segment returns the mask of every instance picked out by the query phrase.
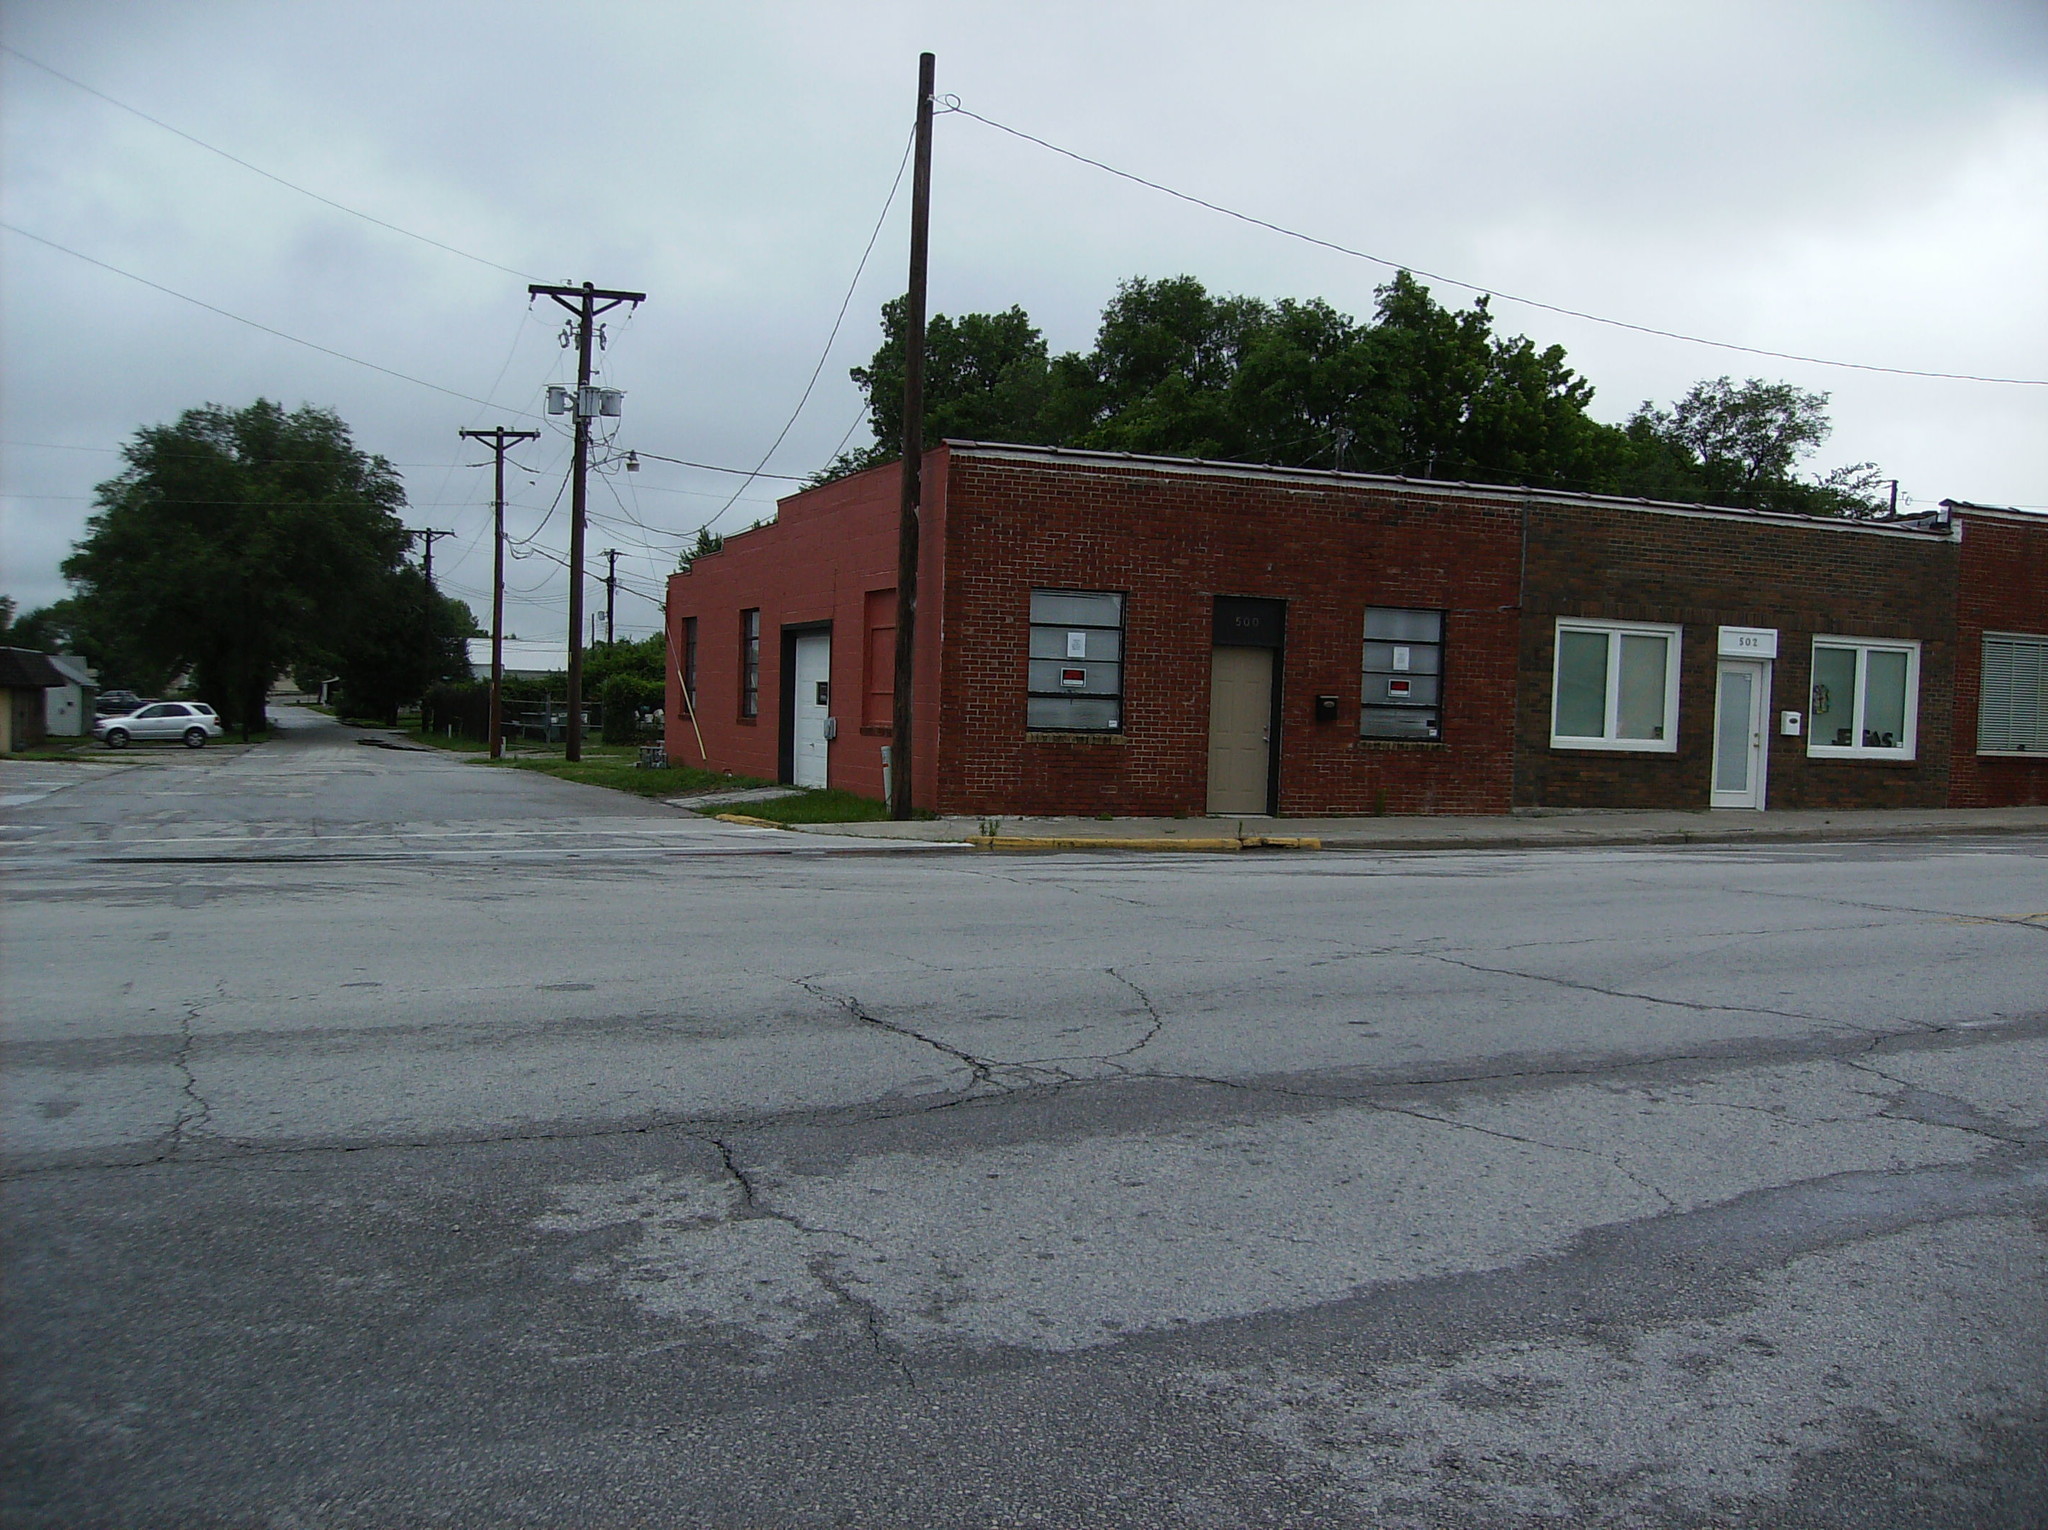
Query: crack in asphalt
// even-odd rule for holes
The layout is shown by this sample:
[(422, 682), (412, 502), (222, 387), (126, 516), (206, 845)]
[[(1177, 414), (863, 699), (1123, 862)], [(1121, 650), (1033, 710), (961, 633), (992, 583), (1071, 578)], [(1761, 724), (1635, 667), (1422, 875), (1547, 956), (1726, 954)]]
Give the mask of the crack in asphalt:
[(785, 979), (817, 998), (833, 1003), (862, 1023), (903, 1038), (915, 1041), (953, 1059), (968, 1068), (975, 1083), (1007, 1092), (1015, 1087), (996, 1078), (993, 1070), (998, 1066), (956, 1047), (910, 1028), (871, 1014), (855, 997), (834, 993), (821, 987), (812, 979), (799, 977)]
[[(860, 1320), (869, 1343), (879, 1359), (900, 1373), (908, 1390), (917, 1390), (916, 1378), (902, 1350), (887, 1334), (885, 1315), (877, 1304), (857, 1294), (831, 1267), (837, 1255), (827, 1248), (812, 1253), (804, 1264), (815, 1283)], [(809, 1238), (839, 1237), (864, 1247), (872, 1247), (872, 1241), (847, 1229), (812, 1226), (793, 1214), (770, 1206), (729, 1142), (719, 1137), (702, 1137), (718, 1152), (723, 1169), (739, 1190), (742, 1217), (779, 1221)]]
[(1879, 1078), (1897, 1087), (1879, 1115), (1886, 1119), (1907, 1121), (1970, 1133), (2007, 1146), (2039, 1146), (2043, 1134), (2011, 1126), (1957, 1096), (1924, 1088), (1874, 1065), (1867, 1060), (1882, 1042), (1875, 1042), (1860, 1056), (1835, 1059), (1843, 1067)]
[[(1244, 1094), (1260, 1094), (1333, 1105), (1382, 1106), (1379, 1097), (1414, 1090), (1590, 1079), (1700, 1063), (1718, 1071), (1824, 1061), (1845, 1062), (1839, 1038), (1814, 1045), (1763, 1047), (1755, 1057), (1722, 1050), (1669, 1052), (1566, 1065), (1375, 1077), (1353, 1085), (1323, 1088), (1294, 1087), (1271, 1079), (1236, 1079), (1159, 1069), (1124, 1069), (1098, 1077), (1065, 1075), (1037, 1085), (1011, 1086), (995, 1081), (989, 1090), (973, 1089), (872, 1110), (855, 1107), (667, 1117), (624, 1123), (366, 1141), (267, 1143), (213, 1136), (209, 1141), (229, 1144), (232, 1150), (170, 1160), (164, 1155), (74, 1161), (0, 1170), (0, 1183), (66, 1174), (169, 1166), (200, 1169), (264, 1158), (283, 1162), (329, 1154), (443, 1150), (533, 1143), (594, 1141), (673, 1133), (712, 1143), (711, 1133), (807, 1124), (853, 1129), (966, 1108), (996, 1108), (1020, 1098), (1026, 1088), (1051, 1093), (1152, 1082), (1193, 1084)], [(2017, 1033), (1926, 1024), (1857, 1040), (1858, 1058), (1895, 1044), (1951, 1035), (1964, 1044), (1993, 1044), (2038, 1033), (2041, 1017), (2026, 1017)], [(914, 1033), (884, 1024), (881, 1028), (918, 1039)], [(745, 1175), (734, 1173), (745, 1194)]]
[[(1697, 1012), (1751, 1014), (1802, 1021), (1819, 1025), (1837, 1025), (1868, 1034), (1879, 1034), (1872, 1028), (1822, 1015), (1742, 1004), (1710, 1003), (1673, 998), (1635, 991), (1611, 988), (1583, 981), (1462, 960), (1438, 951), (1414, 953), (1444, 963), (1472, 971), (1504, 976), (1511, 976), (1572, 990), (1630, 999)], [(1915, 1026), (1917, 1030), (1939, 1029), (1933, 1027)]]
[(1428, 1112), (1414, 1108), (1367, 1101), (1371, 1109), (1549, 1150), (1579, 1154), (1608, 1164), (1624, 1177), (1661, 1201), (1667, 1210), (1678, 1210), (1678, 1202), (1660, 1187), (1631, 1170), (1623, 1161), (1620, 1153), (1607, 1154), (1595, 1149), (1551, 1142)]
[(163, 1138), (164, 1148), (154, 1161), (167, 1162), (175, 1159), (184, 1146), (188, 1135), (196, 1136), (204, 1132), (212, 1117), (212, 1105), (199, 1091), (196, 1075), (191, 1065), (191, 1056), (196, 1044), (195, 1025), (206, 1004), (194, 1003), (186, 1006), (181, 1016), (178, 1045), (171, 1064), (180, 1077), (180, 1101), (172, 1121)]

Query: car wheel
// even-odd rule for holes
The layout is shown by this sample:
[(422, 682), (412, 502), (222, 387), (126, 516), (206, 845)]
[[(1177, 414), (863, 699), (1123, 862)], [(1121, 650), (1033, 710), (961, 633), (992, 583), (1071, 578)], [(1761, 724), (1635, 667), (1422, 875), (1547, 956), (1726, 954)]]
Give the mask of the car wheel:
[(114, 749), (121, 749), (127, 747), (129, 740), (129, 735), (126, 730), (116, 728), (108, 730), (105, 739), (107, 746)]
[(207, 735), (204, 729), (196, 726), (187, 729), (183, 735), (183, 741), (188, 748), (196, 749), (204, 747), (207, 741)]

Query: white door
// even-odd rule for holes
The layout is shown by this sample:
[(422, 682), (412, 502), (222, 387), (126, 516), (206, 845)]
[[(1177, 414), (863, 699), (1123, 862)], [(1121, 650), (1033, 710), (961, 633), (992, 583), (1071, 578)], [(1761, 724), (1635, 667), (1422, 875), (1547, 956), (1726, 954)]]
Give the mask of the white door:
[(1721, 660), (1719, 664), (1715, 718), (1711, 804), (1715, 808), (1763, 809), (1765, 798), (1765, 729), (1768, 701), (1768, 665), (1762, 662)]
[(1212, 673), (1207, 810), (1209, 814), (1264, 814), (1268, 811), (1271, 710), (1274, 650), (1266, 648), (1218, 647), (1212, 650)]
[(792, 776), (794, 786), (822, 788), (828, 784), (828, 742), (826, 721), (830, 713), (830, 636), (827, 632), (801, 635), (795, 640)]

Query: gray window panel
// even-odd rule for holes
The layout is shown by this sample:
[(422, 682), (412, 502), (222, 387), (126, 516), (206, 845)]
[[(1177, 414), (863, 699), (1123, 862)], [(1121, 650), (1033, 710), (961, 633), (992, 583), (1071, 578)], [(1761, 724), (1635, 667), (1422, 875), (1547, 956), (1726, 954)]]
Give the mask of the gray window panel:
[[(1397, 643), (1369, 640), (1364, 644), (1364, 671), (1397, 674), (1437, 674), (1441, 667), (1441, 648), (1433, 643)], [(1404, 650), (1407, 662), (1405, 666), (1398, 662), (1397, 649)]]
[[(1115, 696), (1120, 694), (1120, 664), (1031, 659), (1028, 671), (1028, 689), (1031, 693)], [(1080, 685), (1063, 684), (1063, 675), (1070, 670), (1080, 670), (1085, 678)]]
[(1368, 608), (1365, 614), (1364, 636), (1369, 640), (1436, 643), (1442, 641), (1442, 613), (1438, 611), (1383, 608)]
[(1665, 737), (1665, 701), (1669, 639), (1660, 635), (1624, 633), (1620, 635), (1620, 660), (1616, 734), (1621, 739), (1660, 740)]
[(1030, 632), (1029, 656), (1033, 659), (1065, 660), (1070, 657), (1070, 634), (1079, 634), (1086, 652), (1081, 656), (1088, 661), (1120, 661), (1122, 633), (1116, 629), (1033, 626)]
[(1031, 621), (1033, 625), (1120, 627), (1122, 619), (1122, 595), (1114, 593), (1103, 593), (1036, 590), (1031, 594)]
[(1114, 731), (1120, 726), (1120, 703), (1117, 699), (1080, 696), (1031, 696), (1027, 706), (1027, 727), (1034, 729), (1085, 731)]
[(1813, 743), (1829, 746), (1852, 747), (1857, 743), (1854, 724), (1857, 652), (1853, 649), (1815, 645), (1813, 668), (1812, 723), (1810, 737)]
[[(1361, 699), (1366, 704), (1407, 705), (1435, 707), (1440, 699), (1439, 677), (1431, 675), (1400, 674), (1396, 675), (1368, 674), (1364, 677)], [(1404, 694), (1391, 688), (1398, 682), (1406, 682), (1409, 688)]]
[(1905, 728), (1908, 655), (1898, 651), (1871, 651), (1866, 654), (1865, 695), (1862, 742), (1865, 747), (1898, 748), (1905, 743)]
[(1368, 707), (1361, 708), (1360, 733), (1362, 737), (1433, 740), (1440, 736), (1440, 716), (1433, 710), (1409, 707)]
[(1978, 746), (1980, 751), (2012, 753), (2048, 753), (2048, 638), (1988, 636), (1984, 639)]
[(1561, 737), (1598, 738), (1605, 736), (1608, 650), (1608, 633), (1564, 630), (1557, 635), (1557, 663), (1555, 732)]

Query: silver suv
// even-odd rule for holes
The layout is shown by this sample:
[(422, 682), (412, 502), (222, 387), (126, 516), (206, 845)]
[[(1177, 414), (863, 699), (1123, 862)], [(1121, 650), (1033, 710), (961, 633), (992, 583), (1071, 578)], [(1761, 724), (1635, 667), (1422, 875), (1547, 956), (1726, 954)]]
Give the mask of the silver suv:
[(100, 717), (94, 724), (92, 734), (111, 748), (125, 748), (132, 741), (178, 739), (191, 748), (201, 748), (212, 738), (220, 737), (224, 731), (210, 706), (177, 702), (155, 702), (126, 715)]

